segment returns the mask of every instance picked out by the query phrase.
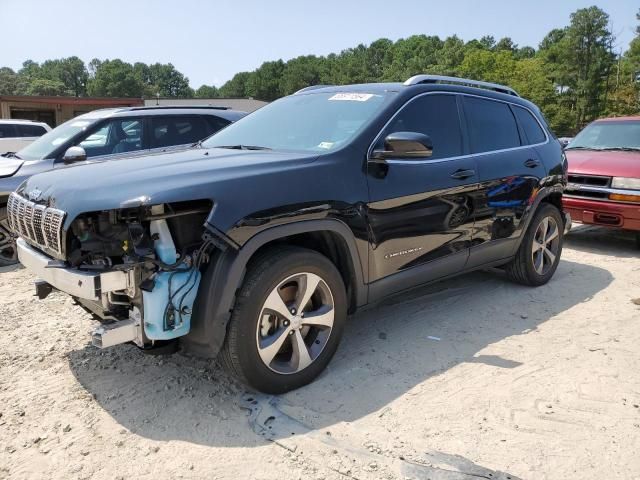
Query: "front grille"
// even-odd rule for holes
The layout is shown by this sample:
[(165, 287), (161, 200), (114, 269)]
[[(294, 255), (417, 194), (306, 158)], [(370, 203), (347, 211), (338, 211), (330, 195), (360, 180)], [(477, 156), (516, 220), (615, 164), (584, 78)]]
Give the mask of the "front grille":
[(63, 211), (36, 204), (14, 193), (9, 196), (7, 207), (7, 214), (10, 228), (18, 235), (42, 250), (58, 257), (62, 257), (62, 226), (65, 215)]
[(571, 174), (571, 172), (568, 176), (569, 183), (574, 184), (594, 186), (602, 187), (606, 187), (610, 186), (611, 177), (603, 176), (583, 175)]

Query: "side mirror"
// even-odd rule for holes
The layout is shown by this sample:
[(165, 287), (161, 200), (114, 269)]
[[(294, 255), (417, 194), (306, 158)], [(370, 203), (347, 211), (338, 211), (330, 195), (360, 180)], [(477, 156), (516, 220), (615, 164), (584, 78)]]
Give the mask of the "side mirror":
[(77, 146), (73, 146), (68, 148), (63, 156), (63, 160), (65, 164), (71, 164), (77, 162), (84, 161), (88, 158), (86, 152), (83, 147)]
[(571, 140), (570, 138), (560, 138), (559, 141), (560, 144), (563, 149), (565, 149), (569, 144)]
[(430, 136), (415, 132), (396, 132), (387, 136), (384, 141), (384, 150), (375, 150), (372, 155), (374, 160), (397, 159), (422, 159), (431, 157), (433, 152), (433, 146)]

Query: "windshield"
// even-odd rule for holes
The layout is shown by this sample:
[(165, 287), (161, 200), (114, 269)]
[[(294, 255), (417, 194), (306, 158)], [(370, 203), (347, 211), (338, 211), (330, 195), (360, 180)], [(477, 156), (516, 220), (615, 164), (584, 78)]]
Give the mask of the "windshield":
[(17, 152), (17, 156), (22, 159), (32, 160), (49, 158), (55, 150), (72, 137), (93, 125), (96, 119), (88, 120), (77, 118), (66, 122), (39, 138), (35, 141), (24, 148)]
[(608, 121), (604, 122), (596, 122), (589, 125), (576, 136), (574, 140), (570, 143), (567, 149), (615, 150), (616, 149), (624, 150), (628, 149), (633, 150), (640, 150), (640, 121)]
[(315, 152), (325, 152), (334, 150), (347, 144), (374, 116), (392, 95), (387, 93), (378, 94), (346, 92), (344, 93), (319, 93), (294, 95), (283, 98), (264, 107), (226, 128), (203, 142), (205, 148), (219, 147), (234, 148), (260, 148)]

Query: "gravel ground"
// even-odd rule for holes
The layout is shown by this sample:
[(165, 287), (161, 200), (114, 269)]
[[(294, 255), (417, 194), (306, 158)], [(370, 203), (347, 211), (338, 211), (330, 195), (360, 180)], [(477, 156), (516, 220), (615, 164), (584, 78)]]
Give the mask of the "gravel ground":
[(326, 372), (312, 385), (277, 398), (253, 397), (257, 409), (278, 411), (268, 434), (248, 415), (245, 391), (213, 363), (180, 355), (148, 356), (129, 345), (100, 351), (87, 344), (95, 321), (61, 293), (40, 302), (32, 296), (32, 277), (22, 269), (0, 272), (0, 479), (173, 479), (177, 478), (238, 479), (380, 479), (458, 479), (487, 478), (479, 466), (494, 470), (494, 478), (559, 479), (640, 479), (640, 254), (634, 247), (632, 236), (591, 227), (577, 227), (567, 239), (562, 262), (552, 282), (535, 290), (511, 284), (496, 272), (481, 272), (411, 291), (363, 311), (350, 320), (341, 347)]

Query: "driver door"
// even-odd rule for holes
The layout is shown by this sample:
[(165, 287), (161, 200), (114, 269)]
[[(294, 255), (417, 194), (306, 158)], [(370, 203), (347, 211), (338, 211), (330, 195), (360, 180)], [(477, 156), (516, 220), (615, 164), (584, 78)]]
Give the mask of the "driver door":
[(466, 154), (468, 150), (463, 142), (459, 100), (456, 94), (437, 93), (421, 95), (409, 101), (391, 120), (377, 139), (373, 149), (381, 149), (387, 135), (397, 132), (418, 132), (429, 136), (434, 144), (432, 157), (419, 159), (397, 159), (389, 158), (382, 162), (368, 161), (368, 176), (370, 199), (367, 210), (370, 232), (370, 292), (373, 297), (402, 290), (462, 270), (469, 255), (473, 224), (473, 195), (477, 194), (478, 184), (475, 160)]
[(87, 156), (87, 160), (108, 159), (141, 155), (149, 151), (146, 145), (145, 132), (145, 126), (146, 122), (144, 118), (126, 117), (108, 120), (91, 129), (75, 143), (86, 151)]

